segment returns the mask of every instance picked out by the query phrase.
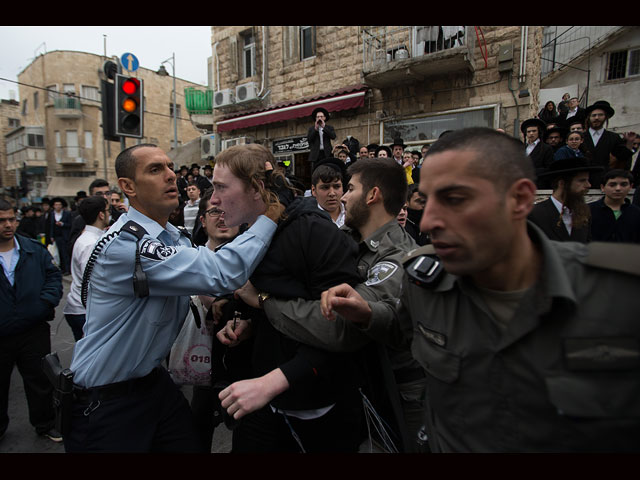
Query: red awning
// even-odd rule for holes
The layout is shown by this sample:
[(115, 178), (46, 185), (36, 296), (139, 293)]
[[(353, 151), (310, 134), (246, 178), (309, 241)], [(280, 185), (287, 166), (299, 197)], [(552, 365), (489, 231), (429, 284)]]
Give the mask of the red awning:
[(315, 100), (310, 100), (299, 103), (273, 107), (269, 109), (226, 119), (216, 122), (218, 132), (222, 132), (282, 121), (297, 118), (309, 117), (315, 108), (320, 107), (325, 108), (327, 111), (332, 112), (356, 108), (363, 106), (366, 92), (366, 88), (363, 90), (338, 94), (334, 96), (322, 98)]

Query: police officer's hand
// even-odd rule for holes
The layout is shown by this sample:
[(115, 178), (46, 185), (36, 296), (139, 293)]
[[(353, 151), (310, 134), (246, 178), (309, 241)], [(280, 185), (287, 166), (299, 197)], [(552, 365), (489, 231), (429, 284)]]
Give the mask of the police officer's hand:
[(252, 379), (239, 381), (234, 383), (220, 392), (219, 397), (222, 407), (227, 409), (227, 413), (235, 419), (239, 419), (245, 415), (261, 408), (278, 395), (289, 388), (289, 383), (279, 367), (264, 376)]
[(223, 306), (230, 301), (226, 298), (219, 298), (214, 300), (214, 301), (211, 305), (212, 315), (214, 320), (214, 324), (218, 324), (221, 320), (223, 315)]
[(335, 321), (336, 317), (336, 313), (350, 321), (365, 326), (369, 324), (371, 317), (371, 310), (368, 303), (348, 284), (341, 284), (323, 292), (321, 296), (321, 312), (328, 320)]
[(258, 309), (260, 308), (258, 297), (258, 293), (256, 289), (249, 280), (244, 286), (234, 292), (234, 298), (242, 300), (246, 304), (251, 307)]

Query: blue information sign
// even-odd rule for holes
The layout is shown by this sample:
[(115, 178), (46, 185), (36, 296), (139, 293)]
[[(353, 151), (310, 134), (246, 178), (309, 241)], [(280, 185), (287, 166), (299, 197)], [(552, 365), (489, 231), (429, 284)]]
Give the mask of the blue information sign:
[(120, 61), (121, 61), (122, 68), (130, 72), (136, 71), (138, 69), (139, 65), (138, 59), (131, 53), (124, 53), (121, 57)]

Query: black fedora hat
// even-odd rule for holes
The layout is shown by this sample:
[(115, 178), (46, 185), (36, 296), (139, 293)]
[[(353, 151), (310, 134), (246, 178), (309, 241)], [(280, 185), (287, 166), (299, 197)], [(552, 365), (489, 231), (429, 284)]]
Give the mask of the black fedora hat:
[(314, 172), (319, 166), (326, 165), (340, 172), (344, 181), (347, 177), (347, 167), (345, 163), (341, 160), (337, 158), (333, 157), (325, 157), (316, 162), (314, 166)]
[(317, 113), (321, 112), (322, 113), (325, 115), (325, 120), (329, 120), (330, 116), (328, 111), (324, 108), (322, 107), (318, 107), (314, 109), (311, 114), (311, 118), (315, 121)]
[(603, 166), (589, 165), (586, 159), (579, 157), (571, 157), (553, 161), (545, 172), (538, 174), (538, 177), (556, 177), (568, 174), (575, 174), (582, 172), (603, 171)]
[(598, 100), (593, 104), (589, 106), (585, 109), (586, 116), (588, 117), (593, 110), (598, 109), (604, 110), (608, 118), (614, 117), (615, 111), (607, 101), (602, 100)]
[(535, 126), (539, 127), (539, 130), (540, 134), (543, 134), (546, 128), (546, 123), (540, 119), (536, 117), (525, 120), (521, 125), (521, 131), (525, 136), (526, 134), (526, 129), (531, 126)]
[(376, 158), (381, 150), (382, 150), (386, 151), (389, 158), (393, 157), (392, 156), (392, 149), (385, 145), (379, 145), (375, 150), (375, 152)]
[(566, 128), (559, 126), (554, 126), (550, 128), (549, 128), (544, 131), (544, 135), (546, 139), (551, 133), (556, 132), (560, 134), (563, 138), (565, 138), (568, 132), (567, 128)]

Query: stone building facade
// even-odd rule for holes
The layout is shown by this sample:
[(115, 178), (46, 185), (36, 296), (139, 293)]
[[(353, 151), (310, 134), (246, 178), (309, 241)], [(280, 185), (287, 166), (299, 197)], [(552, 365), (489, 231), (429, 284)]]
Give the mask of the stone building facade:
[[(30, 181), (30, 203), (38, 203), (43, 195), (71, 198), (80, 190), (87, 191), (89, 183), (96, 178), (105, 178), (113, 186), (118, 185), (113, 163), (121, 148), (121, 142), (104, 140), (102, 125), (101, 82), (106, 76), (103, 68), (106, 60), (113, 59), (89, 53), (70, 51), (53, 51), (39, 56), (18, 75), (20, 98), (20, 128), (3, 137), (7, 147), (7, 168), (10, 172), (26, 167)], [(140, 67), (129, 74), (144, 80), (144, 139), (126, 138), (125, 145), (130, 146), (139, 143), (154, 143), (168, 152), (172, 148), (174, 136), (173, 99), (173, 77), (157, 75), (156, 71)], [(177, 132), (178, 146), (199, 137), (201, 133), (191, 122), (184, 106), (184, 88), (199, 85), (176, 78), (177, 102)], [(27, 132), (41, 136), (41, 141), (32, 147), (26, 143)]]
[(20, 126), (20, 116), (19, 103), (15, 100), (2, 99), (0, 102), (0, 134), (1, 138), (0, 143), (0, 187), (5, 189), (17, 186), (19, 182), (14, 171), (7, 170), (7, 151), (4, 139), (6, 134)]
[(394, 138), (401, 137), (410, 149), (419, 150), (422, 145), (434, 142), (442, 131), (475, 125), (499, 128), (521, 139), (519, 124), (537, 113), (543, 27), (498, 26), (467, 27), (270, 26), (213, 26), (212, 31), (212, 52), (213, 128), (220, 140), (220, 150), (235, 143), (257, 142), (268, 146), (277, 156), (292, 160), (295, 174), (306, 180), (310, 179), (309, 152), (305, 139), (308, 129), (313, 123), (309, 114), (316, 105), (328, 108), (337, 136), (334, 145), (346, 139), (356, 138), (360, 145), (393, 143)]

